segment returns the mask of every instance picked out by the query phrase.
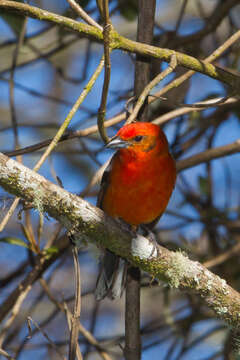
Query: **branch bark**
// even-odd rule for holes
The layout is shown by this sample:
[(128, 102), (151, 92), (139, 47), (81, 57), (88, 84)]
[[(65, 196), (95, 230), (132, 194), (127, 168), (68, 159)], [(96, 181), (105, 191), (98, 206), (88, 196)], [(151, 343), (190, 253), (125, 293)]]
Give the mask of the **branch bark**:
[[(183, 253), (170, 251), (162, 246), (158, 246), (158, 253), (153, 251), (154, 245), (147, 239), (130, 231), (126, 226), (116, 221), (91, 204), (48, 181), (43, 177), (19, 163), (0, 153), (0, 185), (7, 191), (32, 203), (35, 208), (41, 212), (45, 212), (57, 220), (68, 229), (75, 229), (78, 242), (88, 241), (102, 247), (106, 247), (118, 255), (127, 259), (131, 264), (140, 268), (158, 279), (167, 281), (172, 287), (187, 291), (193, 291), (203, 298), (207, 305), (214, 310), (218, 318), (222, 319), (235, 328), (240, 328), (240, 294), (232, 288), (222, 279), (212, 273), (199, 263), (188, 259)], [(12, 297), (10, 307), (4, 307), (4, 314), (2, 305), (0, 311), (0, 320), (13, 305), (17, 297)], [(39, 274), (44, 270), (40, 265)], [(20, 291), (19, 286), (14, 292)]]
[[(178, 65), (197, 72), (204, 74), (227, 84), (237, 91), (240, 87), (240, 77), (224, 70), (188, 55), (172, 50), (164, 48), (161, 48), (133, 41), (124, 37), (119, 35), (113, 28), (110, 33), (110, 43), (109, 45), (110, 49), (120, 49), (128, 52), (135, 53), (141, 56), (157, 58), (170, 63), (172, 55), (176, 55)], [(3, 9), (15, 12), (22, 15), (54, 23), (56, 25), (62, 26), (71, 31), (75, 31), (83, 36), (88, 37), (96, 41), (103, 42), (103, 33), (96, 27), (81, 23), (60, 15), (49, 12), (45, 10), (15, 1), (1, 0), (0, 5), (0, 9)]]
[[(127, 271), (126, 293), (125, 302), (125, 346), (124, 353), (126, 360), (141, 360), (141, 345), (140, 322), (140, 301), (141, 279), (141, 273), (139, 267), (129, 267)], [(144, 89), (150, 81), (151, 59), (137, 55), (135, 65), (134, 90), (134, 96), (137, 101), (135, 108), (136, 110), (138, 103), (138, 121), (148, 121), (148, 108), (146, 98), (139, 105), (139, 100)], [(138, 0), (138, 16), (137, 37), (137, 41), (151, 45), (153, 41), (153, 35), (155, 16), (156, 0)]]

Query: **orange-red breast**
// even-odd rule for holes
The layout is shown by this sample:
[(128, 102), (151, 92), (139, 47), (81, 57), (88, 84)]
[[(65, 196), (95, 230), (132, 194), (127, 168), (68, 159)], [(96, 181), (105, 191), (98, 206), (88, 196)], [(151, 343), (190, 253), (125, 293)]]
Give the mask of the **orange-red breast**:
[[(120, 218), (136, 228), (141, 225), (151, 229), (157, 222), (166, 208), (174, 187), (176, 178), (176, 172), (175, 163), (168, 149), (168, 142), (163, 132), (159, 126), (150, 123), (136, 122), (122, 127), (117, 134), (106, 146), (110, 148), (118, 149), (103, 175), (100, 192), (98, 198), (97, 205), (105, 211), (109, 215), (115, 218)], [(124, 287), (126, 270), (125, 261), (106, 249), (96, 289), (96, 298), (99, 300), (107, 296), (113, 299), (121, 296)]]

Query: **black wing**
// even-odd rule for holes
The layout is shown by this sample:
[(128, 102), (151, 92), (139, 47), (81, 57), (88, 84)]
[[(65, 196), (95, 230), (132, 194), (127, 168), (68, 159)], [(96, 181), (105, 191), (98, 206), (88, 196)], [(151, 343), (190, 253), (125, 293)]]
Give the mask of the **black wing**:
[(110, 173), (112, 166), (112, 164), (114, 157), (117, 155), (115, 154), (110, 161), (104, 172), (102, 176), (99, 193), (98, 194), (97, 203), (97, 207), (101, 208), (102, 210), (102, 205), (103, 199), (107, 189), (109, 183)]
[[(100, 271), (97, 281), (95, 292), (95, 296), (97, 300), (101, 300), (107, 296), (112, 299), (120, 298), (122, 294), (125, 287), (126, 277), (127, 263), (122, 259), (110, 251), (106, 249), (101, 262)], [(103, 174), (102, 178), (99, 192), (97, 200), (97, 207), (102, 209), (103, 205), (103, 199), (110, 181), (110, 172), (112, 168), (112, 164), (113, 160), (117, 154), (115, 154), (112, 158)]]

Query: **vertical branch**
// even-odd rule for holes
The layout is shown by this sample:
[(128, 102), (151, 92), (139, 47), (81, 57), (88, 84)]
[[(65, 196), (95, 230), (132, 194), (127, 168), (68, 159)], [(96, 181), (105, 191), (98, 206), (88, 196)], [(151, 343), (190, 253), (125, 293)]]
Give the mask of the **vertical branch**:
[[(140, 283), (141, 275), (140, 270), (132, 267), (129, 267), (127, 275), (126, 293), (125, 316), (125, 356), (126, 360), (141, 360), (141, 347), (140, 324)], [(137, 41), (149, 44), (152, 44), (156, 3), (155, 0), (139, 0), (138, 19)], [(150, 80), (150, 62), (145, 58), (137, 56), (135, 71), (134, 94), (137, 99)], [(138, 120), (142, 121), (148, 121), (148, 110), (145, 102), (139, 114)]]
[(108, 138), (104, 125), (106, 111), (106, 107), (110, 77), (111, 72), (110, 51), (111, 53), (110, 44), (110, 34), (112, 25), (111, 24), (109, 16), (108, 0), (103, 0), (103, 4), (102, 2), (103, 8), (102, 7), (103, 14), (103, 18), (104, 22), (103, 27), (104, 52), (104, 62), (105, 66), (104, 77), (104, 81), (101, 100), (101, 104), (99, 108), (98, 115), (98, 127), (100, 135), (103, 141), (106, 143), (108, 142)]
[(76, 246), (74, 246), (72, 250), (73, 252), (74, 265), (75, 275), (75, 297), (74, 310), (73, 315), (71, 321), (71, 331), (70, 335), (69, 352), (69, 360), (75, 360), (77, 355), (78, 360), (82, 360), (82, 357), (80, 352), (77, 353), (78, 346), (79, 320), (81, 308), (81, 296), (80, 275), (80, 268), (78, 258), (78, 251)]
[(140, 324), (140, 288), (141, 272), (138, 268), (130, 267), (127, 273), (126, 298), (125, 323), (125, 347), (124, 351), (126, 360), (136, 360), (141, 359), (141, 347)]
[[(142, 0), (139, 0), (138, 18), (137, 41), (143, 43), (152, 44), (154, 24), (155, 12), (156, 0), (150, 0), (146, 1)], [(149, 82), (150, 80), (150, 60), (139, 55), (137, 55), (136, 60), (135, 71), (134, 94), (136, 98), (140, 95), (142, 91)], [(148, 121), (148, 110), (145, 102), (145, 106), (142, 107), (142, 110), (139, 115), (139, 121)]]

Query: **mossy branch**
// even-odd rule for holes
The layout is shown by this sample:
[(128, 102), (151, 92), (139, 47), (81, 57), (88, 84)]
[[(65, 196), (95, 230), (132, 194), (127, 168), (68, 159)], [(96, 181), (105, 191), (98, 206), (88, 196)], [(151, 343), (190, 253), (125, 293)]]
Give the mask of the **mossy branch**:
[(219, 318), (223, 319), (229, 324), (236, 328), (240, 328), (240, 294), (232, 288), (222, 279), (208, 270), (198, 262), (192, 261), (180, 252), (170, 251), (158, 245), (158, 251), (154, 251), (154, 245), (147, 239), (130, 231), (125, 225), (118, 222), (108, 216), (101, 210), (95, 207), (79, 197), (74, 195), (50, 182), (40, 175), (0, 153), (0, 185), (10, 193), (32, 203), (35, 208), (46, 213), (57, 220), (69, 230), (74, 230), (75, 236), (79, 242), (86, 240), (101, 247), (105, 247), (125, 258), (132, 264), (144, 270), (157, 279), (165, 279), (171, 286), (182, 290), (193, 291), (201, 296), (209, 307), (213, 309)]
[[(164, 48), (161, 48), (137, 42), (131, 40), (119, 35), (113, 28), (109, 35), (110, 41), (109, 45), (111, 49), (119, 49), (144, 56), (157, 58), (170, 63), (172, 55), (176, 55), (177, 64), (191, 70), (204, 74), (227, 84), (237, 92), (240, 87), (240, 77), (206, 62), (197, 59), (191, 56), (172, 50)], [(48, 21), (60, 26), (64, 27), (71, 31), (75, 31), (83, 36), (88, 37), (96, 41), (103, 43), (103, 35), (100, 29), (96, 27), (81, 23), (71, 19), (42, 9), (18, 2), (5, 0), (0, 0), (0, 9), (3, 9), (7, 11), (11, 11), (40, 20)]]

